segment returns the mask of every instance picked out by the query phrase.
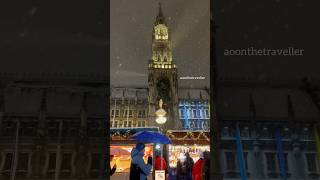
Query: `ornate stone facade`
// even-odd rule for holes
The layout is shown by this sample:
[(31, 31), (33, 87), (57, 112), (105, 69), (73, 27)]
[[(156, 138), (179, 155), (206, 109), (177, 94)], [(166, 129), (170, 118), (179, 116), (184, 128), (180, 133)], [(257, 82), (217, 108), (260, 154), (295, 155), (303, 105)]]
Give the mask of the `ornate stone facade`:
[(248, 179), (282, 179), (278, 156), (276, 136), (276, 132), (280, 132), (284, 155), (285, 168), (287, 175), (287, 179), (299, 180), (306, 179), (320, 179), (320, 166), (316, 151), (314, 126), (319, 122), (320, 114), (319, 109), (305, 90), (302, 83), (296, 82), (281, 82), (277, 81), (261, 82), (247, 79), (245, 80), (219, 79), (217, 90), (217, 115), (220, 123), (221, 137), (221, 147), (220, 152), (222, 172), (224, 179), (240, 179), (240, 172), (238, 163), (235, 139), (235, 133), (237, 129), (237, 122), (239, 125)]
[(93, 77), (74, 75), (61, 75), (57, 76), (48, 74), (39, 76), (33, 75), (18, 76), (15, 74), (2, 74), (0, 78), (1, 89), (0, 100), (0, 126), (0, 180), (11, 179), (14, 175), (15, 179), (37, 179), (41, 180), (50, 179), (98, 179), (106, 175), (103, 165), (103, 158), (106, 151), (104, 145), (107, 137), (105, 134), (105, 123), (108, 112), (107, 110), (107, 79), (104, 77)]

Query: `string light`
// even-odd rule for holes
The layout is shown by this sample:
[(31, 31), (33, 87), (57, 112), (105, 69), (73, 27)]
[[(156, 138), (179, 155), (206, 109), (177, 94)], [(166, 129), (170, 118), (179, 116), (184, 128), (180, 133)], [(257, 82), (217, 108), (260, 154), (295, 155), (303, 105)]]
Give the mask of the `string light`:
[[(205, 134), (208, 133), (203, 131), (199, 132), (183, 132), (175, 131), (178, 133), (186, 133), (183, 137), (179, 138), (175, 136), (173, 132), (169, 130), (166, 134), (171, 140), (183, 141), (188, 140), (192, 140), (196, 141), (201, 140), (205, 140), (208, 142), (210, 142), (210, 140), (208, 136)], [(112, 141), (113, 140), (117, 139), (124, 140), (128, 140), (128, 139), (134, 132), (130, 131), (132, 130), (127, 130), (125, 133), (121, 134), (120, 131), (117, 131), (111, 134)], [(196, 137), (195, 134), (198, 133), (198, 134)]]
[[(186, 135), (181, 138), (177, 138), (173, 133), (172, 131), (167, 131), (167, 136), (172, 140), (176, 140), (180, 141), (187, 140), (201, 140), (205, 139), (206, 141), (210, 142), (210, 140), (206, 134), (206, 133), (202, 131), (200, 132), (186, 132)], [(199, 133), (197, 137), (195, 137), (194, 133)]]

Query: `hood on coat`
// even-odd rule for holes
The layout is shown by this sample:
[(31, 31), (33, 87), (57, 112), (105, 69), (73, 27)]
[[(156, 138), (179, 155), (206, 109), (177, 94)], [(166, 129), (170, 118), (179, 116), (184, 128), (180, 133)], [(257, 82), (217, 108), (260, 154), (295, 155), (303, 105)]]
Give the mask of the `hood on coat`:
[(144, 153), (140, 151), (135, 148), (133, 148), (131, 152), (131, 158), (137, 157), (141, 156), (139, 157), (143, 157)]

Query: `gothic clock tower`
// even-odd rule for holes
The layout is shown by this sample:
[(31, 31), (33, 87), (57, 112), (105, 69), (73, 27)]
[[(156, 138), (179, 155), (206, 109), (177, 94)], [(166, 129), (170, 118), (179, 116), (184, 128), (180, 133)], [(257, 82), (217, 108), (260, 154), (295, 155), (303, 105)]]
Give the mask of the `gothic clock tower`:
[(148, 68), (149, 72), (148, 78), (149, 96), (149, 117), (151, 121), (149, 125), (156, 125), (155, 118), (155, 112), (158, 108), (159, 100), (162, 99), (163, 101), (163, 107), (167, 113), (167, 121), (164, 126), (165, 129), (181, 129), (181, 124), (179, 120), (178, 107), (178, 93), (177, 68), (173, 61), (172, 55), (172, 51), (171, 40), (169, 30), (161, 9), (161, 4), (159, 4), (159, 12), (156, 19), (153, 29), (152, 38), (152, 58), (149, 62)]

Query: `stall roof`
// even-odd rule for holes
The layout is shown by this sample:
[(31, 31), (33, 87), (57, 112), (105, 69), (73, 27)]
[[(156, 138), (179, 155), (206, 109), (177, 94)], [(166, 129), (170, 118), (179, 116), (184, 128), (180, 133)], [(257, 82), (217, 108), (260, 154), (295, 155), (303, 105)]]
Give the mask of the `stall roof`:
[(209, 145), (210, 143), (210, 132), (206, 131), (178, 131), (170, 130), (168, 131), (167, 132), (167, 136), (169, 137), (173, 144), (179, 145), (188, 144), (202, 144)]

